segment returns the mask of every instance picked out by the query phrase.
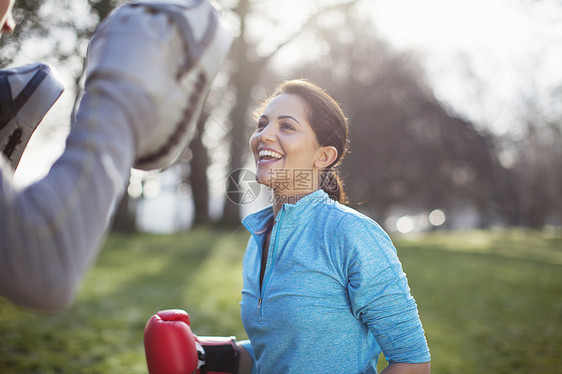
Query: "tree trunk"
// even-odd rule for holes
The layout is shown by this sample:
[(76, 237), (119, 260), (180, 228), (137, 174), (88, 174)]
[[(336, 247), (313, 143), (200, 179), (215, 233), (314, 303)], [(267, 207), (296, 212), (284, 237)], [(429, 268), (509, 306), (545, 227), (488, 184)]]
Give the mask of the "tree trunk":
[[(241, 0), (238, 5), (237, 12), (240, 17), (241, 22), (240, 31), (241, 36), (236, 39), (232, 47), (232, 56), (237, 65), (238, 69), (232, 78), (232, 83), (236, 90), (236, 103), (230, 113), (231, 125), (230, 138), (231, 144), (229, 173), (241, 168), (244, 152), (248, 149), (246, 135), (247, 109), (250, 104), (251, 96), (251, 90), (259, 82), (260, 61), (249, 61), (248, 57), (250, 48), (244, 38), (246, 18), (250, 11), (250, 5), (248, 0)], [(225, 202), (221, 224), (226, 225), (238, 225), (240, 222), (240, 210), (239, 202), (231, 200), (227, 198)], [(236, 188), (235, 181), (229, 178), (227, 187), (227, 191), (234, 191)]]
[(192, 153), (192, 157), (190, 162), (191, 168), (191, 172), (189, 178), (189, 182), (191, 186), (195, 212), (194, 219), (194, 225), (202, 224), (206, 224), (210, 222), (208, 205), (209, 201), (209, 193), (206, 172), (209, 162), (207, 150), (203, 144), (202, 137), (205, 123), (208, 117), (208, 113), (203, 111), (200, 118), (197, 122), (197, 131), (190, 145), (190, 149)]
[(130, 233), (137, 231), (136, 223), (135, 214), (131, 214), (129, 207), (129, 198), (126, 191), (117, 206), (113, 218), (113, 220), (110, 227), (112, 232)]

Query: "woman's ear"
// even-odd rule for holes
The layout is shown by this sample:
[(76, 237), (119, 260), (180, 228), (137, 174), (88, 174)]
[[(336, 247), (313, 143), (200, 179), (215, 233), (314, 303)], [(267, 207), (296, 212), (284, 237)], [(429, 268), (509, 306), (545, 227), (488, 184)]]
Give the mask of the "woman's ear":
[(328, 167), (334, 163), (337, 159), (338, 153), (337, 149), (333, 146), (322, 146), (318, 151), (316, 159), (314, 165), (316, 168), (323, 169)]

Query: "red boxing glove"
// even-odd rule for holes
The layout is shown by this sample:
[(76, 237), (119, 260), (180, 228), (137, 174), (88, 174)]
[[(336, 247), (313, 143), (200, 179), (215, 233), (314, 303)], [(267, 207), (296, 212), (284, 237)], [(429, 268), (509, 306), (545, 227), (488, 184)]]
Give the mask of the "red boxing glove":
[(189, 315), (185, 311), (177, 309), (173, 309), (158, 312), (150, 318), (146, 325), (144, 333), (144, 339), (145, 351), (148, 369), (149, 374), (192, 374), (196, 372), (202, 363), (199, 360), (196, 339), (190, 328), (190, 320)]
[(160, 311), (151, 317), (145, 326), (144, 337), (145, 352), (149, 374), (213, 374), (238, 373), (239, 355), (235, 337), (198, 337), (193, 334), (190, 327), (190, 319), (188, 313), (179, 309)]

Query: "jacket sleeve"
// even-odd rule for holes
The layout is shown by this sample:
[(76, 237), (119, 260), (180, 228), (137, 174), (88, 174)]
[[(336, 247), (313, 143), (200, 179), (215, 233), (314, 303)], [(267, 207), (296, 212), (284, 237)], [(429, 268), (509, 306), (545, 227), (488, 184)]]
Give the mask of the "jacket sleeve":
[[(134, 139), (130, 131), (130, 121), (139, 120), (124, 111), (117, 101), (100, 95), (92, 97), (86, 95), (83, 99), (77, 116), (66, 142), (66, 149), (44, 178), (22, 189), (14, 187), (11, 171), (4, 164), (0, 173), (0, 295), (17, 304), (39, 310), (56, 311), (69, 307), (84, 274), (97, 256), (102, 239), (118, 198), (123, 194), (128, 178), (134, 155)], [(129, 100), (134, 100), (134, 94), (124, 95)]]
[(343, 226), (337, 230), (341, 235), (339, 242), (344, 252), (349, 294), (352, 310), (355, 316), (366, 324), (376, 339), (389, 363), (420, 363), (430, 361), (430, 356), (423, 328), (419, 317), (416, 303), (410, 292), (406, 276), (391, 240), (378, 224), (366, 217), (351, 216), (342, 221)]
[(250, 340), (244, 340), (237, 343), (241, 346), (246, 350), (252, 361), (252, 374), (258, 373), (257, 372), (255, 362), (255, 356), (253, 348), (251, 344)]

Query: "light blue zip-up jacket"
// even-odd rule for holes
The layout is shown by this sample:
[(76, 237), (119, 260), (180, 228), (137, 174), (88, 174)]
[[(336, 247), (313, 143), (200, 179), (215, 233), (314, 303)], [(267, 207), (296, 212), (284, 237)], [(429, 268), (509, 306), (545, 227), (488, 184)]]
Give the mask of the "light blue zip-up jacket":
[(412, 296), (394, 246), (388, 236), (376, 222), (352, 209), (331, 200), (324, 191), (319, 190), (304, 197), (295, 204), (285, 204), (276, 217), (271, 236), (263, 283), (260, 289), (260, 272), (262, 249), (267, 228), (273, 218), (273, 209), (269, 207), (246, 217), (242, 222), (252, 235), (247, 246), (243, 264), (243, 285), (241, 307), (242, 322), (252, 344), (242, 343), (253, 357), (256, 371), (263, 374), (284, 373), (376, 373), (376, 366), (381, 349), (389, 362), (421, 363), (430, 361), (429, 351), (415, 301)]

